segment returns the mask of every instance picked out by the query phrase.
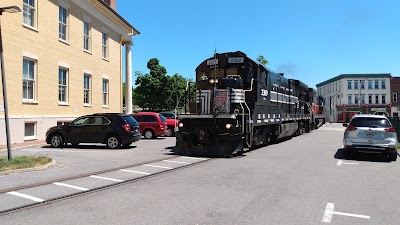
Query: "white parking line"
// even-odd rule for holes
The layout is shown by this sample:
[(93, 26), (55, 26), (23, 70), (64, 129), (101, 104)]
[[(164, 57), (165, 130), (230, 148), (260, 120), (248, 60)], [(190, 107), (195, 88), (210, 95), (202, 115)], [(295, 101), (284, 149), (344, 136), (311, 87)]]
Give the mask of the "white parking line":
[(118, 182), (123, 182), (123, 180), (116, 179), (112, 178), (105, 177), (93, 175), (89, 176), (91, 177), (101, 179), (113, 181)]
[(194, 157), (182, 156), (179, 158), (190, 159), (203, 160), (209, 160), (206, 158), (202, 158)]
[(178, 161), (164, 160), (162, 161), (167, 162), (173, 163), (186, 164), (190, 164), (192, 163)]
[(141, 166), (144, 166), (157, 168), (170, 169), (174, 169), (171, 167), (167, 167), (154, 165), (146, 164)]
[(124, 169), (119, 170), (121, 171), (128, 172), (141, 174), (146, 175), (150, 175), (151, 173), (137, 171)]
[(358, 165), (358, 163), (347, 163), (342, 161), (344, 160), (338, 160), (337, 165), (340, 166), (343, 164), (350, 165)]
[(327, 203), (326, 209), (323, 217), (322, 222), (329, 223), (331, 223), (332, 218), (333, 214), (340, 215), (355, 217), (359, 218), (370, 219), (370, 217), (368, 216), (356, 214), (353, 214), (345, 213), (332, 211), (334, 210), (334, 203)]
[(84, 191), (91, 190), (86, 188), (76, 186), (63, 183), (59, 182), (57, 182), (53, 183), (53, 184), (66, 187), (72, 188)]
[(36, 202), (44, 202), (44, 200), (36, 197), (25, 194), (19, 193), (20, 192), (10, 191), (12, 192), (7, 192), (7, 194), (9, 194), (17, 196), (24, 198), (29, 199)]

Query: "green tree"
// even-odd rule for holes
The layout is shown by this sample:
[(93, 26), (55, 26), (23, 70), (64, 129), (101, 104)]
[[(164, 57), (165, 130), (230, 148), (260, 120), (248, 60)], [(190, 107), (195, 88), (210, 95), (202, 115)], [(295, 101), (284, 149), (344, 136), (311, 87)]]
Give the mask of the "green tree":
[(148, 69), (150, 70), (150, 74), (136, 73), (137, 78), (135, 82), (136, 87), (135, 90), (135, 98), (138, 105), (144, 108), (152, 111), (157, 110), (163, 111), (168, 105), (171, 90), (169, 85), (170, 83), (169, 78), (166, 74), (167, 72), (165, 67), (160, 65), (158, 58), (151, 58), (147, 64)]
[(268, 65), (268, 60), (265, 59), (263, 55), (259, 55), (257, 58), (257, 61), (264, 65), (264, 67), (267, 63)]

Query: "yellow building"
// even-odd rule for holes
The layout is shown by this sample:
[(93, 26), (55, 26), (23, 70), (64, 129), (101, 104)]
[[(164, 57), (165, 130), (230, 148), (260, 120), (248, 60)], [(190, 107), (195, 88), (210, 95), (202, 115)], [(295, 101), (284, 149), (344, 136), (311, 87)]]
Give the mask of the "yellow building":
[[(19, 7), (22, 11), (17, 13), (3, 13), (0, 17), (3, 49), (10, 133), (10, 143), (18, 143), (31, 140), (44, 140), (46, 131), (50, 127), (73, 119), (82, 115), (103, 112), (122, 112), (122, 79), (124, 75), (128, 86), (132, 84), (132, 73), (131, 54), (132, 36), (140, 33), (115, 11), (116, 0), (83, 0), (0, 0), (0, 8), (14, 5)], [(6, 145), (3, 99), (1, 94), (0, 99), (0, 145)], [(132, 102), (131, 95), (131, 89), (127, 88), (126, 102)], [(126, 58), (126, 70), (122, 72), (122, 57)], [(133, 106), (127, 104), (128, 114)], [(125, 54), (121, 53), (124, 45)]]

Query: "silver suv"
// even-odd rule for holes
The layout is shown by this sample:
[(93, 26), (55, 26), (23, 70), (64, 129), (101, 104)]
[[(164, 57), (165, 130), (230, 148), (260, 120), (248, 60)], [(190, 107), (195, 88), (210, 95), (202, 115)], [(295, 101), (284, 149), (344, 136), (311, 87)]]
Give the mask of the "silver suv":
[(353, 152), (359, 151), (362, 152), (372, 152), (383, 153), (388, 155), (390, 161), (396, 161), (397, 157), (397, 147), (398, 141), (396, 132), (389, 120), (385, 116), (381, 115), (355, 115), (351, 120), (349, 124), (343, 124), (344, 127), (347, 127), (344, 133), (343, 144), (343, 153), (345, 157), (349, 156)]

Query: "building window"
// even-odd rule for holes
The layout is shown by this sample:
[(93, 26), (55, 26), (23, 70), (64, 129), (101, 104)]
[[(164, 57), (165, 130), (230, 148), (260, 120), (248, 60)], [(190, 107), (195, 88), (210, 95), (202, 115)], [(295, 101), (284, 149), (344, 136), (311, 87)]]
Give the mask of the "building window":
[(365, 104), (365, 95), (361, 95), (361, 104)]
[(23, 3), (23, 23), (32, 27), (35, 27), (36, 17), (36, 11), (35, 4), (35, 0), (24, 0)]
[(67, 103), (68, 101), (68, 70), (64, 68), (59, 68), (59, 89), (58, 93), (59, 97), (59, 102)]
[(84, 74), (84, 104), (87, 105), (91, 105), (91, 75), (87, 74)]
[(372, 95), (369, 95), (368, 98), (368, 103), (371, 104), (372, 104)]
[(381, 89), (386, 89), (386, 80), (381, 80)]
[(382, 102), (380, 103), (385, 104), (386, 104), (386, 96), (384, 95), (381, 96)]
[(91, 26), (89, 22), (84, 21), (84, 50), (90, 51), (91, 49)]
[(355, 100), (355, 104), (358, 104), (359, 102), (359, 95), (355, 95), (355, 99), (353, 100)]
[(70, 122), (71, 121), (57, 121), (57, 126), (68, 125)]
[(337, 92), (338, 91), (337, 88), (338, 86), (336, 81), (335, 84), (335, 91)]
[(352, 95), (348, 95), (348, 104), (352, 104)]
[(102, 95), (103, 101), (103, 106), (108, 106), (108, 91), (109, 81), (107, 79), (103, 79), (102, 84), (102, 89), (103, 97)]
[(397, 96), (398, 98), (397, 94), (398, 93), (393, 93), (393, 102), (397, 102)]
[(352, 89), (352, 81), (350, 80), (347, 81), (348, 85), (348, 89)]
[(354, 83), (354, 89), (358, 89), (358, 80), (355, 80)]
[(379, 89), (379, 80), (375, 80), (375, 89)]
[(102, 57), (106, 59), (108, 59), (108, 37), (107, 33), (104, 33), (103, 31), (102, 36)]
[(365, 81), (363, 80), (360, 81), (361, 85), (361, 89), (365, 89)]
[(59, 39), (66, 41), (67, 41), (67, 25), (68, 27), (67, 20), (68, 14), (67, 9), (63, 8), (64, 7), (59, 6)]
[(375, 103), (378, 104), (379, 104), (379, 95), (375, 95)]
[(27, 138), (32, 138), (36, 137), (36, 123), (34, 122), (26, 122), (25, 125), (24, 137)]
[(35, 79), (36, 79), (35, 72), (35, 66), (36, 62), (28, 59), (23, 58), (23, 81), (22, 79), (23, 85), (22, 83), (23, 89), (23, 99), (26, 100), (35, 100), (35, 95), (36, 87), (35, 89), (36, 84)]
[(368, 80), (368, 89), (372, 89), (372, 80)]

